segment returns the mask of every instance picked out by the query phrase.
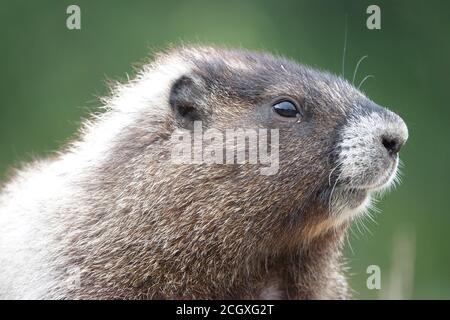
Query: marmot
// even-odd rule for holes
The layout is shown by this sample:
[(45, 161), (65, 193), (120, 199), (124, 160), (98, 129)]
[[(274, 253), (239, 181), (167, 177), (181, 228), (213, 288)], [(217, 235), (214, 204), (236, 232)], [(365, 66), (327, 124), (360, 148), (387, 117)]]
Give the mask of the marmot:
[[(350, 297), (341, 252), (346, 231), (353, 218), (365, 212), (374, 193), (383, 190), (395, 180), (399, 150), (408, 138), (407, 126), (399, 116), (373, 102), (343, 78), (299, 64), (286, 58), (260, 52), (200, 46), (182, 46), (159, 55), (139, 72), (135, 79), (116, 87), (111, 97), (104, 100), (106, 110), (86, 121), (78, 138), (64, 150), (50, 159), (39, 161), (17, 171), (3, 188), (0, 197), (0, 299), (237, 299), (338, 299)], [(181, 130), (192, 132), (195, 121), (201, 121), (202, 129), (253, 128), (276, 129), (279, 135), (279, 168), (275, 174), (261, 174), (260, 164), (230, 164), (210, 163), (174, 164), (171, 157), (175, 142), (171, 137)], [(274, 140), (268, 139), (266, 144), (274, 148)]]

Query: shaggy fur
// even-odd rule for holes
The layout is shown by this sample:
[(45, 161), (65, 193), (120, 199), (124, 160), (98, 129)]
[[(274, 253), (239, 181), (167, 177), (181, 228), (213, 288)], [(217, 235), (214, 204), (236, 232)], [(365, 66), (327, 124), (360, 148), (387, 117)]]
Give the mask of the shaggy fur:
[[(34, 163), (18, 171), (10, 182), (5, 185), (0, 196), (0, 298), (26, 299), (106, 299), (193, 298), (226, 299), (231, 298), (334, 299), (349, 298), (349, 290), (344, 276), (341, 253), (346, 230), (353, 217), (365, 209), (374, 190), (387, 185), (396, 170), (397, 158), (384, 150), (380, 137), (387, 134), (402, 145), (407, 139), (406, 126), (398, 116), (376, 105), (342, 78), (302, 66), (290, 60), (263, 53), (207, 47), (181, 47), (161, 55), (142, 69), (134, 80), (116, 87), (111, 97), (105, 100), (106, 111), (86, 122), (79, 137), (68, 149), (52, 158)], [(194, 120), (201, 120), (205, 129), (252, 128), (280, 129), (280, 161), (278, 174), (261, 175), (259, 165), (241, 164), (231, 165), (175, 164), (170, 160), (174, 133), (192, 129)], [(298, 103), (301, 118), (299, 122), (286, 121), (272, 111), (272, 103), (280, 97), (288, 97)]]

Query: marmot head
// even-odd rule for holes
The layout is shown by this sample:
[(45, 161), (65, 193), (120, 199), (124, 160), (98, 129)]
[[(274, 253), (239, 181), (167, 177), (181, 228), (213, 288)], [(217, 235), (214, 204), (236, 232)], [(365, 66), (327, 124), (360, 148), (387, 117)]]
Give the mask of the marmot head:
[[(263, 53), (206, 47), (187, 47), (176, 49), (156, 59), (154, 63), (146, 68), (133, 85), (124, 89), (124, 97), (130, 92), (142, 112), (125, 111), (137, 115), (139, 125), (133, 124), (132, 135), (123, 136), (124, 143), (129, 144), (138, 139), (144, 146), (153, 145), (141, 152), (153, 152), (153, 158), (144, 158), (147, 169), (155, 157), (166, 160), (153, 165), (154, 174), (145, 177), (154, 190), (159, 190), (158, 202), (146, 205), (151, 209), (178, 214), (167, 219), (174, 223), (173, 232), (182, 219), (195, 233), (209, 224), (211, 237), (222, 238), (235, 231), (245, 238), (251, 234), (273, 239), (274, 235), (293, 235), (289, 231), (309, 228), (309, 234), (314, 235), (346, 221), (366, 208), (373, 193), (388, 187), (396, 177), (399, 150), (408, 138), (407, 126), (399, 116), (373, 102), (343, 78), (298, 64), (292, 60)], [(226, 153), (227, 129), (253, 129), (258, 134), (267, 134), (268, 149), (278, 149), (277, 170), (271, 174), (261, 174), (261, 163), (228, 163)], [(174, 163), (168, 159), (178, 140), (169, 138), (177, 134), (194, 133), (197, 122), (201, 122), (203, 156), (213, 141), (223, 143), (222, 161), (204, 161), (189, 163)], [(261, 136), (252, 142), (249, 136), (244, 150), (248, 161), (250, 150), (261, 150)], [(147, 130), (141, 134), (135, 130), (151, 127), (155, 134), (146, 142)], [(195, 136), (189, 135), (189, 142), (195, 146)], [(208, 130), (214, 130), (214, 140), (207, 134)], [(238, 152), (230, 157), (236, 160)], [(190, 161), (195, 156), (188, 154)]]

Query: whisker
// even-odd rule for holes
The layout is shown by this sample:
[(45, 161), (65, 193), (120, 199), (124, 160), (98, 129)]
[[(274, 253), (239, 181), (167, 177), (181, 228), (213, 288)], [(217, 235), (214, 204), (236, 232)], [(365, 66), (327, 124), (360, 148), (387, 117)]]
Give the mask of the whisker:
[(358, 70), (361, 62), (367, 58), (368, 58), (368, 55), (364, 55), (366, 56), (361, 57), (357, 63), (355, 68), (352, 80), (352, 84), (354, 85), (354, 83), (357, 73)]
[(360, 220), (361, 224), (362, 225), (364, 230), (372, 236), (373, 236), (373, 235), (372, 231), (368, 228), (364, 222), (364, 216), (361, 216)]
[(378, 225), (378, 223), (374, 218), (372, 214), (371, 212), (370, 214), (370, 210), (368, 210), (365, 215), (368, 219), (369, 220), (373, 223), (377, 225)]
[(371, 75), (367, 75), (367, 76), (363, 78), (363, 79), (358, 86), (358, 91), (362, 85), (362, 83), (363, 85), (365, 81), (370, 78), (375, 78), (375, 76)]
[(345, 238), (349, 248), (350, 248), (351, 253), (354, 255), (355, 253), (351, 244), (350, 237), (349, 238), (349, 234), (348, 232), (345, 236)]
[(328, 180), (329, 186), (331, 186), (331, 176), (336, 169), (341, 165), (339, 164), (334, 168), (332, 169), (329, 175)]
[(350, 228), (351, 235), (357, 240), (359, 239), (359, 235), (358, 234), (355, 230), (354, 227), (356, 224), (357, 223), (353, 224), (352, 224)]
[(329, 197), (329, 210), (331, 213), (331, 208), (332, 198), (335, 188), (341, 176), (342, 172), (341, 172), (337, 178), (334, 184)]
[(346, 54), (347, 42), (348, 24), (348, 14), (346, 14), (345, 19), (345, 26), (344, 43), (343, 53), (342, 62), (342, 77), (345, 78), (345, 60)]
[(360, 223), (360, 219), (361, 218), (357, 217), (355, 219), (355, 225), (360, 235), (363, 235), (363, 233), (360, 228), (359, 223)]

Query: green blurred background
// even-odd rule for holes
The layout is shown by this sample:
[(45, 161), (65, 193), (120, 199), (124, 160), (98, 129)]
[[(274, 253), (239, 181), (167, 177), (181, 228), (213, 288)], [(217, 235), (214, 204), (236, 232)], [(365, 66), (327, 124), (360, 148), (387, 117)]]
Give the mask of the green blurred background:
[[(380, 213), (375, 214), (376, 223), (364, 221), (371, 232), (355, 229), (349, 240), (352, 248), (347, 250), (352, 284), (356, 298), (450, 298), (450, 254), (449, 135), (450, 110), (448, 103), (450, 76), (450, 1), (251, 1), (22, 1), (1, 1), (0, 26), (0, 89), (1, 94), (0, 117), (0, 179), (4, 179), (10, 167), (34, 157), (48, 154), (76, 133), (81, 118), (100, 105), (97, 97), (108, 93), (106, 79), (126, 79), (126, 73), (133, 74), (132, 64), (144, 61), (154, 52), (180, 42), (200, 42), (267, 50), (285, 55), (307, 64), (336, 73), (341, 73), (346, 17), (348, 30), (345, 76), (351, 81), (356, 62), (364, 55), (370, 55), (360, 66), (356, 83), (369, 73), (376, 77), (364, 83), (363, 90), (379, 104), (388, 106), (403, 117), (409, 126), (410, 139), (402, 154), (404, 164), (402, 186), (379, 202)], [(381, 7), (381, 30), (367, 30), (366, 25), (366, 7), (375, 3)], [(66, 25), (66, 7), (75, 3), (81, 7), (81, 30), (67, 30)], [(378, 265), (381, 269), (382, 283), (381, 290), (369, 290), (366, 285), (368, 265)]]

